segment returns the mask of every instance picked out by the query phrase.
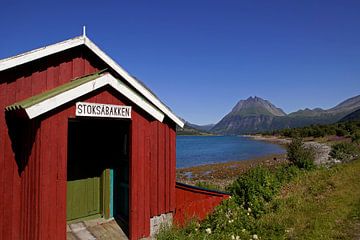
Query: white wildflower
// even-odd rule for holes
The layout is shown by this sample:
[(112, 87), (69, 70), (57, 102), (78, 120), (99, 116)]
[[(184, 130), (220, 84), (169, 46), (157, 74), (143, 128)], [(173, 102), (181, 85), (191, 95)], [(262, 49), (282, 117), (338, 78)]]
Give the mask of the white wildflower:
[(250, 212), (252, 211), (250, 207), (248, 207), (247, 211)]
[(232, 240), (235, 240), (235, 236), (233, 234), (231, 237)]
[(245, 230), (243, 227), (242, 232), (246, 232), (246, 228)]
[(254, 233), (253, 238), (254, 240), (258, 240), (258, 236), (255, 234)]
[(240, 240), (240, 237), (238, 236), (236, 236), (236, 240)]
[(206, 228), (205, 232), (206, 230), (206, 233), (211, 234), (211, 228)]
[(250, 214), (248, 211), (247, 215), (249, 216)]
[(232, 219), (227, 222), (232, 223), (235, 221)]

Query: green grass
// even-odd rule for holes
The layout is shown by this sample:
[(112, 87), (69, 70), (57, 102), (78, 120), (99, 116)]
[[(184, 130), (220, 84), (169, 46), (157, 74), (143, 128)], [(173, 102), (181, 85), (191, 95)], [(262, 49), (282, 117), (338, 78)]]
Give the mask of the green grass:
[[(265, 205), (266, 209), (259, 217), (239, 206), (233, 198), (224, 202), (214, 213), (201, 223), (193, 222), (184, 228), (175, 227), (161, 231), (157, 239), (232, 239), (232, 235), (238, 236), (242, 239), (251, 239), (255, 233), (260, 239), (359, 239), (360, 233), (360, 159), (328, 169), (323, 168), (291, 174), (292, 176), (289, 181), (281, 179), (285, 182), (271, 201)], [(277, 171), (278, 175), (285, 175), (293, 168), (283, 168)], [(211, 234), (205, 232), (209, 228), (213, 229)], [(229, 220), (234, 220), (231, 224)]]
[(329, 169), (320, 169), (307, 173), (283, 187), (281, 194), (274, 200), (272, 204), (275, 210), (261, 217), (258, 222), (259, 234), (265, 239), (352, 239), (358, 230), (355, 229), (360, 219), (360, 159), (356, 161)]

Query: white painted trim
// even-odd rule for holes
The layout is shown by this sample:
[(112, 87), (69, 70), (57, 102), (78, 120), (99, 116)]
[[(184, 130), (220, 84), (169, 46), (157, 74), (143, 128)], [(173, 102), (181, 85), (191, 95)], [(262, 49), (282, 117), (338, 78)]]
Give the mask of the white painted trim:
[(80, 45), (84, 44), (84, 38), (82, 37), (78, 37), (73, 39), (68, 40), (55, 44), (40, 48), (12, 57), (1, 60), (0, 61), (0, 71), (1, 71), (14, 67), (21, 65), (25, 63), (29, 62), (60, 52)]
[(76, 38), (75, 38), (45, 47), (41, 48), (12, 57), (6, 59), (0, 60), (0, 71), (2, 71), (44, 57), (84, 44), (100, 58), (120, 75), (131, 85), (152, 103), (170, 118), (174, 122), (181, 127), (184, 127), (184, 123), (167, 107), (155, 96), (121, 67), (105, 53), (93, 43), (90, 39), (85, 36), (81, 36)]
[(178, 125), (181, 127), (184, 127), (184, 123), (174, 114), (155, 96), (143, 86), (135, 79), (120, 66), (105, 53), (92, 42), (89, 38), (85, 37), (84, 42), (85, 40), (85, 45), (90, 49), (99, 57), (112, 68), (128, 82), (148, 99), (157, 107), (167, 115), (171, 119)]
[(146, 101), (123, 83), (115, 78), (110, 74), (106, 74), (96, 79), (83, 84), (79, 86), (57, 95), (25, 109), (25, 110), (30, 120), (36, 117), (54, 109), (64, 104), (91, 92), (104, 86), (109, 85), (122, 94), (156, 119), (162, 122), (164, 118), (164, 114)]

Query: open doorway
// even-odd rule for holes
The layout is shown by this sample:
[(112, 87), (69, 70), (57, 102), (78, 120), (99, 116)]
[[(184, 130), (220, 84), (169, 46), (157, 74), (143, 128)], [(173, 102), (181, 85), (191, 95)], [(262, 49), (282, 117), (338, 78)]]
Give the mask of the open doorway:
[(67, 182), (67, 219), (68, 223), (84, 220), (102, 217), (107, 218), (114, 217), (126, 233), (128, 228), (129, 212), (129, 138), (130, 121), (123, 120), (99, 119), (76, 118), (74, 119), (69, 119), (68, 132), (68, 151)]

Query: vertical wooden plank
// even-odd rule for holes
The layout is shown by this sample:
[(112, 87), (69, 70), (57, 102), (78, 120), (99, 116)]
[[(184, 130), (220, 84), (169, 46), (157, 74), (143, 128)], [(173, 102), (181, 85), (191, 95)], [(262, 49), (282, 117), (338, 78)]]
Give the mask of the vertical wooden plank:
[(103, 175), (104, 175), (103, 178), (104, 183), (103, 186), (103, 202), (104, 204), (103, 208), (105, 219), (109, 219), (110, 217), (110, 169), (105, 169)]
[(165, 209), (166, 213), (169, 212), (169, 208), (170, 200), (169, 202), (170, 192), (170, 167), (169, 148), (169, 128), (167, 124), (163, 123), (165, 130), (165, 134), (164, 139), (165, 137)]
[(72, 62), (64, 62), (60, 64), (59, 77), (59, 85), (61, 85), (65, 83), (70, 81), (71, 80), (73, 75), (72, 74)]
[(130, 198), (131, 196), (130, 203), (130, 214), (129, 218), (130, 222), (129, 231), (130, 239), (137, 239), (138, 237), (138, 208), (138, 177), (137, 179), (138, 173), (138, 121), (138, 117), (136, 113), (134, 113), (131, 125), (131, 132), (130, 136), (131, 140), (130, 165)]
[(144, 236), (146, 237), (150, 235), (150, 179), (149, 175), (150, 171), (150, 159), (151, 161), (150, 154), (150, 150), (151, 146), (150, 141), (150, 126), (149, 122), (146, 121), (145, 130), (146, 134), (145, 141), (145, 167), (144, 172), (145, 180), (144, 184), (145, 190), (144, 188), (145, 194), (145, 206), (144, 213), (145, 211), (144, 222)]
[(170, 128), (170, 160), (171, 164), (170, 169), (171, 169), (170, 174), (171, 172), (171, 177), (170, 182), (171, 180), (170, 189), (170, 211), (175, 211), (176, 197), (175, 191), (176, 189), (176, 131), (172, 128)]
[(159, 135), (158, 142), (158, 192), (158, 206), (159, 214), (161, 214), (165, 212), (165, 190), (164, 192), (165, 187), (164, 182), (165, 184), (165, 179), (164, 152), (164, 133), (162, 124), (158, 121), (158, 137)]
[(54, 66), (50, 66), (47, 70), (47, 74), (46, 79), (47, 90), (50, 90), (56, 87), (58, 83), (58, 74), (59, 68)]
[(84, 75), (85, 75), (85, 69), (84, 62), (83, 58), (79, 56), (79, 57), (74, 58), (72, 62), (73, 66), (73, 74), (72, 78), (75, 78), (80, 77)]
[(144, 223), (145, 213), (144, 209), (145, 205), (145, 197), (144, 199), (145, 191), (145, 176), (144, 171), (145, 165), (144, 167), (145, 153), (145, 138), (144, 121), (142, 117), (143, 116), (140, 116), (139, 120), (139, 141), (140, 143), (138, 147), (139, 156), (138, 163), (139, 161), (138, 170), (138, 176), (140, 180), (139, 184), (138, 199), (140, 200), (139, 207), (139, 226), (140, 236), (143, 237), (144, 231)]
[[(40, 209), (40, 221), (41, 225), (40, 239), (45, 239), (49, 236), (47, 235), (50, 231), (50, 227), (51, 223), (50, 221), (49, 210), (55, 208), (52, 208), (51, 203), (50, 188), (52, 187), (50, 184), (51, 178), (49, 165), (49, 161), (51, 161), (51, 150), (49, 144), (50, 139), (48, 134), (50, 130), (49, 119), (46, 119), (41, 121), (41, 133), (40, 137), (43, 144), (41, 146), (40, 155), (39, 159), (41, 166), (39, 174), (40, 174), (40, 189), (39, 187), (40, 195), (40, 200), (39, 204)], [(41, 206), (48, 206), (44, 208), (40, 207)]]
[[(38, 153), (36, 158), (35, 187), (35, 194), (36, 198), (34, 207), (37, 208), (35, 221), (36, 225), (36, 236), (40, 238), (48, 231), (48, 226), (44, 226), (49, 224), (46, 212), (46, 208), (41, 208), (42, 204), (42, 200), (49, 201), (45, 198), (48, 197), (42, 191), (44, 188), (44, 183), (46, 187), (46, 182), (45, 178), (48, 178), (47, 171), (45, 176), (42, 175), (44, 166), (43, 165), (45, 156), (46, 152), (42, 151), (43, 143), (47, 153), (49, 149), (46, 149), (46, 139), (43, 139), (43, 134), (46, 134), (46, 123), (41, 121), (40, 119), (36, 119), (40, 122), (39, 136), (39, 140), (40, 144), (35, 143), (39, 146), (37, 147)], [(46, 71), (42, 71), (35, 73), (32, 77), (32, 94), (44, 92), (46, 89), (46, 75), (47, 77)], [(40, 128), (44, 127), (44, 131)]]
[(50, 187), (48, 194), (50, 195), (50, 202), (51, 202), (49, 211), (50, 227), (50, 231), (47, 236), (48, 238), (54, 235), (51, 233), (57, 233), (58, 226), (57, 225), (57, 217), (59, 216), (54, 217), (53, 211), (57, 211), (57, 201), (56, 197), (58, 184), (57, 183), (57, 160), (58, 162), (57, 155), (57, 144), (53, 144), (57, 142), (57, 135), (61, 133), (58, 132), (58, 114), (50, 116), (52, 117), (48, 121), (48, 131), (46, 135), (48, 139), (47, 145), (48, 145), (49, 153), (46, 160), (48, 164), (47, 168), (49, 169), (50, 181), (48, 186)]
[(95, 69), (91, 64), (89, 60), (90, 59), (85, 59), (84, 64), (84, 74), (87, 75), (95, 72)]
[[(5, 145), (4, 154), (6, 167), (5, 176), (5, 180), (7, 181), (5, 185), (4, 196), (3, 200), (5, 203), (4, 213), (5, 217), (7, 223), (3, 230), (3, 236), (10, 239), (14, 238), (17, 231), (17, 226), (15, 220), (15, 215), (19, 213), (19, 209), (15, 209), (16, 196), (13, 195), (16, 194), (16, 187), (17, 187), (15, 183), (16, 165), (13, 153), (11, 146), (11, 141), (9, 138), (8, 132), (6, 130), (5, 138), (2, 140), (5, 141)], [(16, 82), (12, 82), (7, 84), (6, 94), (7, 96), (6, 104), (12, 103), (16, 102)]]
[(151, 217), (159, 215), (158, 214), (158, 207), (157, 209), (158, 203), (157, 199), (158, 193), (157, 194), (158, 182), (157, 180), (158, 178), (157, 169), (158, 169), (157, 164), (158, 164), (157, 159), (157, 136), (158, 134), (157, 129), (157, 125), (156, 121), (152, 121), (150, 126), (151, 128), (151, 157), (150, 155), (151, 160), (151, 164), (150, 169), (151, 169), (150, 174), (150, 185), (151, 183), (150, 190), (150, 205), (151, 209), (150, 213)]

